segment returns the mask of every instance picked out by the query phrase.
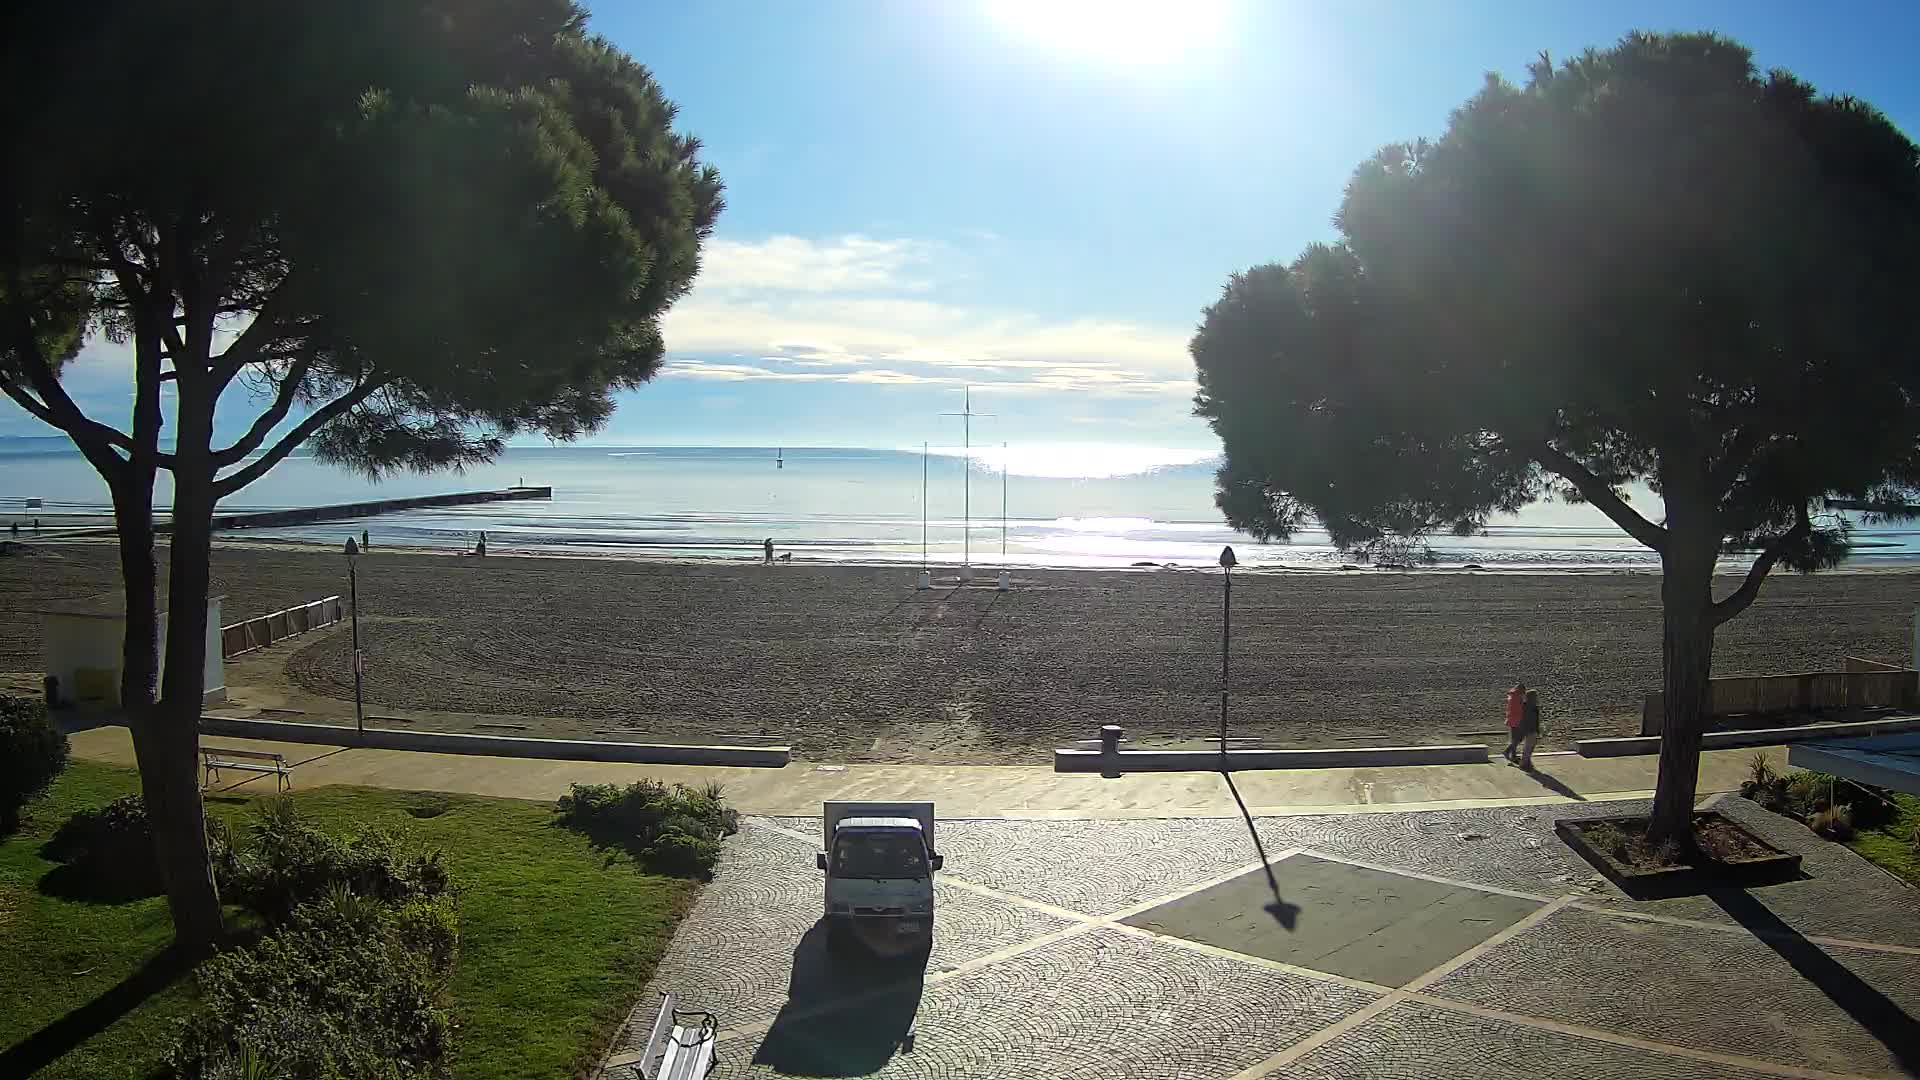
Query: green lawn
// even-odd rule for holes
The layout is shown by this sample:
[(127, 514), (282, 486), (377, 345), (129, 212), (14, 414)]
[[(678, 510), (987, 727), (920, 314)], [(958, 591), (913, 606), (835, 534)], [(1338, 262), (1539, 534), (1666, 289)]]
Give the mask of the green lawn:
[(1920, 858), (1914, 847), (1915, 830), (1920, 827), (1920, 797), (1903, 794), (1892, 794), (1899, 811), (1893, 821), (1877, 829), (1860, 831), (1848, 843), (1855, 851), (1913, 885), (1920, 886)]
[[(454, 1075), (464, 1080), (565, 1076), (591, 1064), (641, 989), (694, 890), (691, 882), (641, 873), (625, 855), (592, 849), (582, 836), (554, 826), (545, 805), (475, 797), (330, 787), (296, 795), (303, 812), (329, 831), (352, 832), (360, 823), (401, 826), (423, 845), (443, 849), (457, 890), (462, 942), (451, 997), (458, 1030)], [(55, 865), (40, 857), (38, 848), (69, 814), (138, 789), (133, 772), (76, 760), (45, 797), (28, 808), (28, 823), (0, 844), (0, 980), (9, 1002), (0, 1017), (0, 1075), (21, 1075), (23, 1066), (65, 1051), (41, 1075), (52, 1077), (142, 1076), (150, 1073), (171, 1041), (171, 1020), (193, 1008), (192, 980), (147, 964), (172, 937), (164, 902), (157, 897), (113, 904), (67, 900), (42, 893), (39, 882)], [(209, 811), (241, 828), (250, 820), (253, 798), (214, 796)]]

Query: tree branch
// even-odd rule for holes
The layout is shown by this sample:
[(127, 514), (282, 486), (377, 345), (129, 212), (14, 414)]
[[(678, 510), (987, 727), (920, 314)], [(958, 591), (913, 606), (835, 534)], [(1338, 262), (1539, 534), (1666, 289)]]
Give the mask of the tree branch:
[(1648, 548), (1658, 552), (1665, 551), (1668, 530), (1649, 521), (1630, 506), (1603, 480), (1586, 467), (1568, 455), (1542, 441), (1530, 445), (1531, 454), (1542, 466), (1569, 481), (1587, 501), (1597, 507), (1626, 532)]
[(1782, 556), (1787, 548), (1806, 539), (1812, 532), (1811, 521), (1803, 501), (1799, 510), (1796, 523), (1787, 532), (1765, 545), (1760, 556), (1753, 563), (1739, 588), (1727, 597), (1711, 605), (1710, 614), (1715, 626), (1721, 625), (1742, 613), (1754, 602), (1765, 579)]
[(274, 340), (278, 329), (273, 299), (278, 295), (277, 290), (257, 312), (247, 327), (212, 363), (213, 384), (217, 392), (225, 388), (242, 368), (263, 358), (263, 349)]
[(1740, 473), (1752, 460), (1764, 438), (1758, 425), (1749, 425), (1738, 430), (1729, 442), (1721, 460), (1712, 467), (1708, 474), (1708, 490), (1710, 495), (1716, 498), (1729, 490), (1738, 478)]
[(214, 482), (214, 496), (216, 501), (231, 495), (265, 474), (321, 428), (363, 401), (391, 380), (384, 377), (364, 382), (347, 394), (328, 403), (307, 416), (262, 456), (244, 468)]
[(237, 463), (258, 448), (275, 427), (285, 419), (296, 399), (299, 390), (312, 366), (311, 358), (303, 358), (293, 366), (279, 384), (275, 399), (269, 408), (258, 417), (243, 436), (229, 447), (214, 452), (212, 459), (215, 469)]

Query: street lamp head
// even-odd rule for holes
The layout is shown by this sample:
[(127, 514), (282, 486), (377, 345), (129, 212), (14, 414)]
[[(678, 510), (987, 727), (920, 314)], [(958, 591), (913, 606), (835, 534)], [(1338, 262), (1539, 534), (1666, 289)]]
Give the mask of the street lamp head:
[(1231, 545), (1224, 546), (1218, 560), (1220, 566), (1227, 569), (1230, 569), (1237, 565), (1237, 559)]
[(351, 560), (357, 557), (359, 553), (359, 548), (354, 538), (349, 536), (345, 543), (345, 554), (347, 558)]

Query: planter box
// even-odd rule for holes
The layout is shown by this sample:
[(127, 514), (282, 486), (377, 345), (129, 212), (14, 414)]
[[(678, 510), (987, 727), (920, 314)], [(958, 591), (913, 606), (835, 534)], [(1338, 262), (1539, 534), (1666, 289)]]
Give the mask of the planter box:
[(1612, 855), (1589, 842), (1583, 834), (1585, 829), (1604, 824), (1626, 827), (1644, 826), (1647, 817), (1632, 817), (1556, 820), (1555, 832), (1572, 848), (1628, 894), (1637, 899), (1662, 898), (1703, 892), (1716, 888), (1771, 884), (1800, 877), (1801, 855), (1781, 851), (1731, 819), (1713, 811), (1696, 811), (1693, 817), (1696, 829), (1708, 822), (1738, 831), (1748, 841), (1768, 854), (1701, 861), (1695, 865), (1644, 869), (1621, 865)]

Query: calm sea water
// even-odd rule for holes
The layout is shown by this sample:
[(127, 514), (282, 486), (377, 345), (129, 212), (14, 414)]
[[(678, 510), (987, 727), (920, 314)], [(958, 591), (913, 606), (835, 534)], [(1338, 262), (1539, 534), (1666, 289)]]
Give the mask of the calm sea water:
[[(1242, 563), (1276, 568), (1331, 569), (1345, 561), (1322, 534), (1303, 533), (1290, 544), (1260, 545), (1225, 526), (1212, 502), (1213, 460), (1202, 453), (1112, 446), (976, 449), (970, 468), (958, 451), (937, 449), (924, 461), (919, 451), (852, 449), (542, 447), (509, 449), (498, 462), (460, 474), (398, 475), (376, 483), (307, 458), (293, 457), (222, 507), (234, 511), (304, 506), (527, 484), (552, 486), (554, 499), (405, 512), (311, 526), (260, 530), (250, 535), (335, 544), (367, 527), (377, 544), (466, 549), (484, 529), (492, 552), (742, 559), (758, 557), (764, 538), (799, 561), (919, 563), (924, 556), (942, 566), (970, 557), (975, 565), (1127, 567), (1138, 563), (1212, 565), (1222, 545), (1232, 543)], [(1434, 540), (1439, 565), (1544, 570), (1654, 568), (1656, 559), (1589, 507), (1548, 504), (1493, 524), (1483, 536)], [(76, 452), (0, 455), (0, 524), (25, 513), (26, 498), (42, 498), (44, 514), (105, 511), (106, 489)], [(1920, 529), (1881, 526), (1861, 529), (1853, 567), (1920, 562)]]

